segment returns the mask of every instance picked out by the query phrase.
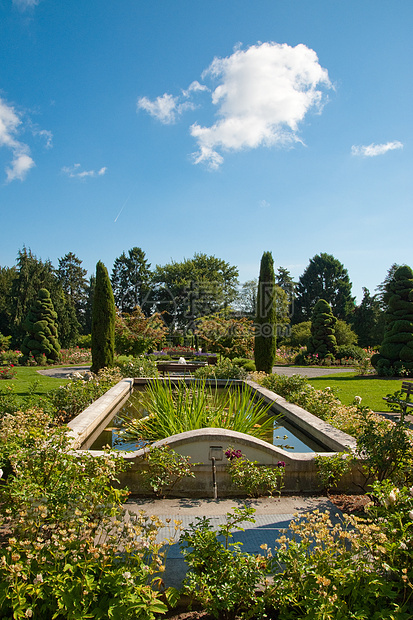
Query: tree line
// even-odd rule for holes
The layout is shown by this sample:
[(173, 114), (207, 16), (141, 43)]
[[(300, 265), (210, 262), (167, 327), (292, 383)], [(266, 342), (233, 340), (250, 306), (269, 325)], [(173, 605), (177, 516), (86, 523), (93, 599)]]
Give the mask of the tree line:
[[(199, 252), (191, 258), (151, 267), (142, 248), (134, 247), (115, 258), (110, 278), (116, 309), (125, 315), (131, 315), (138, 305), (144, 318), (158, 312), (169, 333), (193, 334), (200, 318), (221, 313), (233, 317), (245, 317), (256, 320), (258, 280), (254, 279), (240, 285), (238, 268), (222, 259)], [(18, 253), (15, 266), (0, 268), (0, 334), (11, 337), (11, 345), (19, 348), (26, 334), (24, 323), (40, 289), (48, 289), (55, 313), (61, 347), (68, 347), (78, 344), (80, 335), (90, 334), (92, 330), (92, 309), (96, 278), (94, 273), (89, 276), (80, 259), (71, 251), (59, 259), (57, 267), (33, 254), (30, 248), (23, 247)], [(399, 264), (392, 265), (383, 281), (372, 295), (367, 288), (363, 288), (363, 298), (360, 304), (356, 305), (348, 272), (340, 261), (330, 254), (320, 253), (312, 258), (298, 281), (294, 281), (288, 269), (281, 266), (274, 273), (274, 293), (275, 321), (278, 326), (298, 325), (309, 321), (317, 301), (322, 298), (329, 303), (336, 318), (350, 325), (358, 337), (358, 345), (365, 347), (380, 344), (383, 338), (386, 289)], [(281, 329), (279, 341), (283, 338)]]

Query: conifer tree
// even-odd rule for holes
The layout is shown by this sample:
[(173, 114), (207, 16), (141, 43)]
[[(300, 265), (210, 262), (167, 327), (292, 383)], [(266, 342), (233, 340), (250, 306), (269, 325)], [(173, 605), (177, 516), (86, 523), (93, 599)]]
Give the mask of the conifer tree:
[(413, 374), (413, 271), (408, 265), (398, 267), (393, 276), (388, 282), (384, 299), (387, 304), (385, 315), (386, 328), (383, 340), (378, 354), (374, 355), (371, 360), (379, 375), (400, 375), (403, 368), (411, 375)]
[(39, 290), (37, 298), (32, 305), (26, 318), (23, 324), (24, 329), (28, 332), (21, 346), (21, 350), (23, 354), (22, 363), (24, 364), (29, 358), (31, 354), (39, 364), (45, 361), (52, 363), (58, 360), (60, 348), (56, 323), (57, 318), (57, 314), (54, 310), (53, 304), (48, 290), (44, 288)]
[(315, 305), (311, 320), (311, 336), (307, 345), (307, 353), (315, 355), (320, 359), (324, 359), (328, 355), (335, 356), (337, 349), (337, 345), (335, 335), (335, 326), (337, 321), (332, 312), (330, 305), (324, 299), (320, 299)]
[(96, 281), (94, 293), (92, 312), (92, 365), (91, 370), (96, 373), (101, 369), (105, 367), (112, 367), (114, 359), (115, 323), (116, 313), (113, 294), (110, 281), (106, 267), (100, 260), (96, 266)]
[(254, 356), (257, 371), (263, 371), (271, 374), (275, 358), (276, 352), (276, 306), (275, 285), (274, 266), (271, 252), (264, 252), (261, 261), (257, 295), (257, 304), (254, 346)]

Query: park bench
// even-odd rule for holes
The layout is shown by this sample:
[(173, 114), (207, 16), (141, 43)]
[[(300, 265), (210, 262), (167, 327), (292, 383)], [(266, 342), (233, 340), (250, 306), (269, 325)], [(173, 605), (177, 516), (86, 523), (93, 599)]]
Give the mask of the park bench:
[(163, 362), (157, 362), (158, 371), (163, 375), (171, 373), (182, 374), (190, 374), (199, 368), (207, 366), (207, 362), (188, 362), (184, 364), (177, 362), (167, 361)]
[(383, 400), (387, 401), (390, 404), (398, 405), (400, 407), (403, 417), (406, 415), (407, 409), (409, 407), (413, 407), (413, 402), (410, 401), (410, 396), (413, 395), (413, 382), (402, 381), (402, 386), (400, 391), (401, 395), (405, 394), (405, 398), (396, 398), (389, 396), (383, 397)]

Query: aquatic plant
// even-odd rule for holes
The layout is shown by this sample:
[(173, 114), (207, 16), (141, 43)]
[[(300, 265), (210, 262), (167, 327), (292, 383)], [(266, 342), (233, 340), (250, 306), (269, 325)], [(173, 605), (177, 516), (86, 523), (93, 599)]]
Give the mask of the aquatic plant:
[(152, 442), (186, 431), (212, 427), (229, 429), (251, 435), (264, 440), (271, 435), (274, 420), (277, 416), (270, 413), (271, 405), (255, 398), (253, 390), (248, 386), (227, 387), (224, 391), (217, 390), (215, 385), (207, 385), (205, 381), (198, 381), (191, 385), (181, 381), (175, 385), (158, 379), (153, 379), (148, 384), (146, 391), (142, 393), (140, 404), (147, 414), (139, 419), (125, 419), (124, 424), (124, 432), (123, 437), (127, 440), (146, 440)]

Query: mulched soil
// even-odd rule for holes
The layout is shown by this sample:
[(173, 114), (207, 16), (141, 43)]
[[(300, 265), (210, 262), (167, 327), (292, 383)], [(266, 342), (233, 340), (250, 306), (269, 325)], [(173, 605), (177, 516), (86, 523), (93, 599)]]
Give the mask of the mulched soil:
[(348, 514), (354, 514), (356, 515), (365, 514), (365, 506), (369, 504), (371, 500), (367, 495), (349, 495), (341, 494), (339, 495), (330, 495), (329, 498), (333, 504), (337, 506), (343, 513)]

